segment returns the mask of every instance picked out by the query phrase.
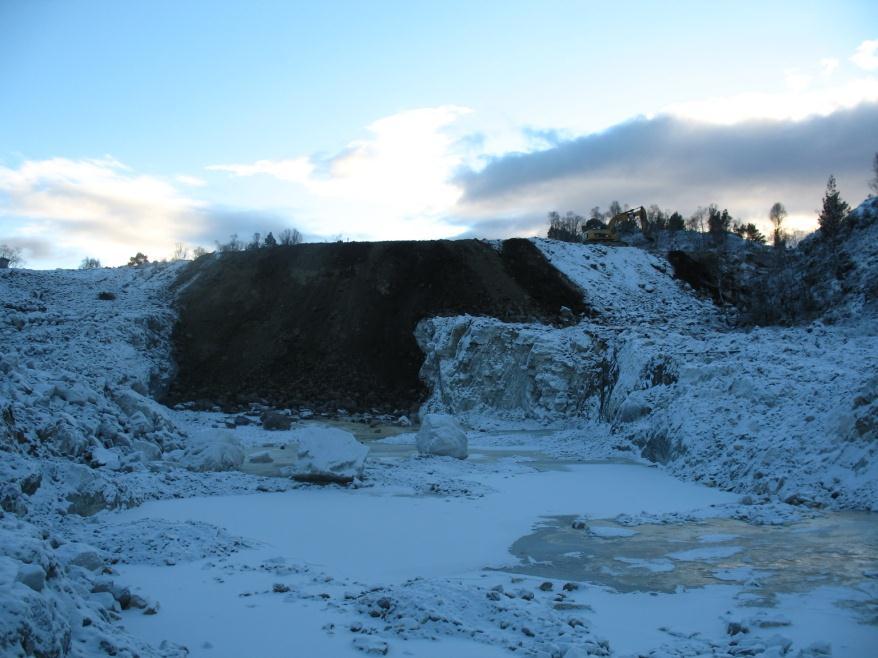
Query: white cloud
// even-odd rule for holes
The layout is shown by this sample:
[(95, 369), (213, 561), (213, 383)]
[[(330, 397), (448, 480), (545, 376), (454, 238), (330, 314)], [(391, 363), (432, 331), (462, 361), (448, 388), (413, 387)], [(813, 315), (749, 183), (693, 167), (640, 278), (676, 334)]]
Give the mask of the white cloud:
[[(790, 89), (773, 92), (750, 92), (727, 96), (674, 104), (664, 108), (662, 112), (685, 118), (717, 124), (729, 125), (752, 119), (800, 120), (810, 116), (826, 116), (838, 110), (852, 108), (864, 102), (878, 102), (878, 78), (868, 77), (850, 80), (839, 84), (804, 85), (804, 75), (793, 74)], [(791, 79), (787, 76), (788, 85)]]
[(823, 74), (828, 76), (835, 72), (838, 68), (841, 62), (836, 58), (825, 58), (820, 61), (821, 70)]
[(237, 176), (267, 175), (283, 181), (299, 184), (309, 196), (314, 212), (306, 212), (298, 219), (306, 232), (328, 235), (340, 233), (353, 237), (368, 237), (373, 239), (446, 237), (459, 230), (443, 221), (442, 216), (454, 206), (461, 194), (459, 187), (449, 181), (464, 160), (449, 126), (471, 110), (455, 105), (405, 111), (377, 120), (368, 126), (369, 138), (350, 142), (340, 153), (325, 159), (303, 156), (282, 160), (262, 160), (251, 163), (211, 165), (208, 169), (228, 172)]
[(854, 54), (850, 57), (850, 61), (863, 70), (870, 71), (878, 70), (878, 39), (863, 41), (857, 48)]
[(203, 187), (207, 185), (207, 182), (204, 180), (195, 176), (181, 174), (176, 176), (175, 175), (175, 180), (180, 183), (187, 186), (192, 187)]
[(806, 89), (811, 85), (812, 77), (807, 74), (802, 72), (798, 69), (789, 69), (784, 72), (785, 80), (787, 87), (795, 92), (800, 92)]
[(228, 172), (238, 176), (268, 175), (287, 182), (307, 183), (314, 169), (308, 158), (301, 157), (294, 159), (274, 161), (268, 160), (261, 160), (251, 164), (210, 165), (207, 170)]
[(76, 256), (96, 255), (107, 265), (124, 263), (133, 251), (140, 250), (156, 258), (170, 254), (175, 241), (201, 227), (204, 219), (201, 212), (205, 204), (180, 194), (173, 185), (157, 177), (138, 174), (111, 157), (76, 160), (62, 158), (26, 161), (16, 168), (0, 166), (0, 216), (7, 232), (12, 225), (19, 225), (10, 236), (50, 242), (61, 252)]

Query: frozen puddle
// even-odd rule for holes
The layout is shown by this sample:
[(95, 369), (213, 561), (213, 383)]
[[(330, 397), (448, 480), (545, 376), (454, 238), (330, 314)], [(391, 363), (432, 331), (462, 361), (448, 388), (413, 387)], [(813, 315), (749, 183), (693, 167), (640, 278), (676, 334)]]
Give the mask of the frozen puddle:
[[(395, 656), (500, 656), (512, 649), (543, 651), (551, 635), (566, 640), (577, 632), (608, 639), (614, 651), (644, 651), (674, 639), (671, 629), (725, 636), (724, 613), (754, 604), (740, 598), (753, 574), (735, 571), (752, 549), (730, 552), (727, 547), (751, 546), (742, 527), (704, 525), (671, 548), (653, 549), (664, 541), (643, 525), (628, 529), (603, 520), (593, 534), (568, 527), (573, 516), (609, 520), (620, 514), (683, 512), (736, 501), (736, 496), (674, 479), (655, 468), (615, 464), (584, 464), (545, 470), (498, 467), (497, 461), (457, 466), (452, 460), (411, 460), (412, 468), (456, 468), (490, 492), (478, 498), (414, 495), (404, 487), (387, 485), (363, 488), (310, 487), (279, 493), (159, 501), (103, 517), (106, 522), (124, 524), (151, 518), (172, 522), (198, 521), (217, 526), (253, 546), (235, 554), (164, 566), (132, 563), (118, 565), (124, 582), (162, 605), (156, 616), (125, 613), (126, 628), (156, 645), (166, 639), (189, 647), (191, 656), (221, 656), (360, 655), (374, 644)], [(809, 602), (840, 613), (833, 626), (854, 649), (875, 641), (875, 626), (856, 624), (854, 611), (827, 604), (835, 593)], [(601, 585), (585, 585), (558, 598), (565, 579)], [(705, 564), (704, 576), (680, 580), (691, 564)], [(367, 603), (372, 592), (388, 592), (393, 603)], [(536, 587), (547, 578), (555, 579), (551, 593)], [(506, 588), (503, 596), (489, 593), (489, 587)], [(633, 582), (658, 578), (651, 588)], [(631, 633), (632, 613), (638, 620), (638, 633)], [(663, 586), (665, 577), (678, 580), (673, 588)], [(702, 549), (710, 554), (672, 555)], [(569, 615), (586, 621), (578, 629)]]
[(558, 517), (546, 519), (530, 533), (515, 542), (511, 549), (521, 563), (507, 568), (511, 571), (543, 577), (594, 582), (621, 592), (673, 592), (680, 587), (698, 587), (731, 582), (743, 584), (754, 595), (770, 603), (778, 593), (810, 591), (819, 586), (856, 586), (863, 581), (864, 575), (878, 570), (878, 519), (871, 513), (835, 513), (789, 525), (761, 526), (724, 518), (711, 518), (689, 523), (644, 524), (628, 527), (603, 520), (587, 523), (585, 528), (574, 527), (574, 517)]

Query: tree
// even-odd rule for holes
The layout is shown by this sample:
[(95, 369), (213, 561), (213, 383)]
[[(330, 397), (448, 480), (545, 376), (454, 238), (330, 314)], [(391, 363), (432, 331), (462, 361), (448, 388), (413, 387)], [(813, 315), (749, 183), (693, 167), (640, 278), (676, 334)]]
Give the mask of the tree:
[(14, 247), (2, 242), (0, 245), (0, 258), (8, 259), (8, 266), (13, 267), (23, 265), (24, 261), (21, 255), (22, 251), (20, 247)]
[(647, 219), (650, 228), (661, 231), (666, 229), (667, 225), (668, 214), (660, 209), (660, 207), (656, 204), (651, 204), (647, 210)]
[(751, 222), (744, 227), (744, 232), (745, 238), (749, 241), (761, 244), (766, 244), (766, 237), (761, 232), (755, 224)]
[(136, 267), (144, 265), (149, 263), (148, 257), (141, 252), (137, 252), (135, 256), (130, 257), (128, 265), (130, 267)]
[(87, 257), (82, 260), (79, 266), (79, 270), (88, 270), (101, 268), (101, 261), (95, 258)]
[(685, 228), (694, 232), (704, 233), (705, 219), (707, 217), (709, 208), (700, 207), (685, 221)]
[(202, 246), (195, 246), (192, 251), (192, 256), (194, 260), (208, 253), (206, 248)]
[(267, 248), (271, 248), (277, 246), (277, 241), (273, 236), (272, 232), (269, 232), (264, 239), (263, 245)]
[(675, 211), (668, 218), (667, 222), (667, 226), (668, 230), (672, 232), (676, 232), (684, 229), (685, 225), (684, 218), (679, 212)]
[(878, 195), (878, 152), (876, 152), (873, 159), (873, 177), (869, 184), (870, 189)]
[(255, 250), (260, 248), (261, 244), (261, 235), (259, 232), (255, 232), (252, 236), (251, 241), (247, 244), (246, 249), (249, 250)]
[(557, 211), (553, 211), (548, 214), (549, 227), (547, 235), (548, 238), (568, 242), (577, 242), (581, 241), (581, 230), (584, 218), (569, 210), (563, 218)]
[(171, 256), (171, 261), (175, 261), (188, 260), (189, 256), (189, 248), (181, 242), (176, 243)]
[(823, 200), (822, 209), (818, 218), (821, 232), (824, 236), (831, 239), (837, 236), (850, 209), (849, 205), (841, 199), (839, 193), (834, 175), (830, 175)]
[(623, 208), (618, 201), (615, 200), (610, 203), (608, 214), (608, 219), (611, 219), (622, 212), (623, 212)]
[(711, 204), (707, 210), (707, 222), (709, 232), (713, 240), (716, 245), (723, 245), (725, 238), (725, 234), (728, 233), (733, 219), (725, 208), (721, 212), (715, 204)]
[(278, 236), (278, 241), (280, 245), (287, 246), (299, 244), (303, 242), (302, 234), (296, 228), (288, 228), (281, 231)]
[(770, 221), (774, 227), (773, 236), (773, 245), (777, 248), (784, 248), (786, 240), (782, 228), (783, 222), (787, 215), (787, 211), (782, 203), (776, 201), (771, 208), (769, 214)]
[(229, 240), (226, 244), (216, 243), (218, 251), (225, 253), (225, 252), (242, 251), (245, 247), (244, 243), (239, 239), (237, 233), (231, 235)]

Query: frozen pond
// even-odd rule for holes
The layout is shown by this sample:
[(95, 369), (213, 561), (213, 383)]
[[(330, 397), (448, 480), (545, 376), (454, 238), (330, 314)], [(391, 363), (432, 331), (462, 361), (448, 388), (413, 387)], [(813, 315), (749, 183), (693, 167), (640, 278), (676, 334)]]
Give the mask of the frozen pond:
[[(874, 591), (860, 588), (876, 569), (876, 525), (870, 515), (836, 514), (786, 526), (759, 526), (717, 517), (709, 510), (738, 503), (735, 495), (676, 479), (653, 467), (613, 463), (572, 464), (554, 461), (535, 451), (482, 450), (466, 461), (413, 458), (410, 446), (389, 446), (372, 457), (386, 462), (381, 480), (366, 488), (305, 487), (286, 492), (156, 501), (128, 511), (105, 515), (104, 521), (121, 526), (155, 518), (184, 527), (190, 520), (210, 524), (246, 540), (248, 548), (227, 557), (161, 566), (131, 563), (118, 566), (128, 584), (162, 603), (161, 615), (126, 615), (125, 622), (130, 631), (156, 644), (166, 639), (188, 646), (192, 656), (219, 656), (362, 655), (352, 649), (351, 630), (371, 620), (357, 602), (371, 591), (391, 591), (396, 598), (417, 590), (412, 601), (435, 601), (434, 608), (456, 616), (453, 634), (434, 634), (421, 624), (435, 613), (412, 612), (395, 626), (377, 624), (370, 633), (390, 633), (395, 656), (495, 656), (521, 644), (520, 614), (501, 601), (485, 612), (487, 586), (535, 592), (516, 603), (538, 613), (528, 625), (544, 624), (543, 634), (565, 629), (570, 615), (588, 619), (588, 636), (605, 637), (616, 652), (646, 651), (667, 641), (669, 631), (726, 638), (726, 617), (768, 610), (783, 615), (782, 632), (803, 643), (828, 639), (844, 655), (869, 655), (865, 648), (878, 641), (874, 619)], [(471, 488), (469, 495), (424, 494), (404, 483), (434, 481)], [(697, 509), (699, 520), (689, 523), (619, 524), (620, 519), (672, 514), (684, 518)], [(281, 575), (292, 591), (280, 597), (271, 592)], [(572, 580), (581, 584), (576, 591), (561, 593), (561, 585)], [(638, 633), (630, 633), (631, 616), (638, 618)], [(572, 528), (573, 520), (587, 519), (585, 528)], [(544, 580), (552, 583), (551, 592), (538, 588)]]

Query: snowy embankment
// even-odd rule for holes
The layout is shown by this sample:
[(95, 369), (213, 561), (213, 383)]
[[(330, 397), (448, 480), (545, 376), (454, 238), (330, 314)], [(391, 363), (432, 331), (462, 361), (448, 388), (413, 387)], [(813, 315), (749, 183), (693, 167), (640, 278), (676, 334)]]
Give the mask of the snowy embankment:
[(172, 374), (169, 337), (173, 320), (169, 288), (180, 268), (175, 265), (71, 271), (0, 270), (0, 487), (0, 655), (88, 656), (128, 651), (141, 655), (175, 655), (175, 647), (152, 648), (121, 633), (116, 622), (122, 608), (153, 612), (152, 603), (131, 593), (116, 581), (111, 568), (116, 547), (162, 541), (190, 545), (198, 557), (234, 542), (199, 524), (162, 524), (118, 529), (114, 537), (94, 533), (90, 521), (99, 510), (133, 506), (151, 498), (255, 490), (262, 479), (231, 473), (196, 474), (179, 467), (195, 468), (198, 454), (166, 409), (154, 400)]
[(664, 463), (673, 473), (750, 496), (754, 502), (777, 500), (824, 507), (878, 510), (878, 443), (876, 439), (878, 404), (878, 323), (867, 317), (854, 324), (744, 330), (727, 329), (715, 307), (672, 278), (667, 263), (641, 249), (537, 240), (536, 244), (558, 269), (579, 285), (595, 316), (568, 328), (503, 323), (489, 318), (458, 317), (429, 319), (418, 325), (417, 336), (426, 356), (422, 374), (432, 391), (425, 408), (463, 416), (472, 426), (488, 426), (499, 421), (575, 426), (585, 422), (607, 422), (616, 438), (647, 459)]

